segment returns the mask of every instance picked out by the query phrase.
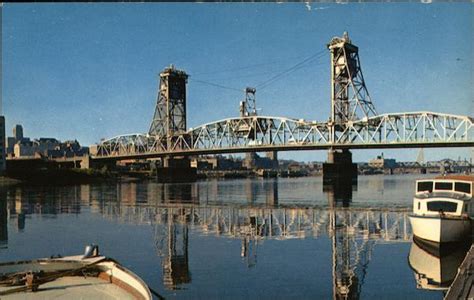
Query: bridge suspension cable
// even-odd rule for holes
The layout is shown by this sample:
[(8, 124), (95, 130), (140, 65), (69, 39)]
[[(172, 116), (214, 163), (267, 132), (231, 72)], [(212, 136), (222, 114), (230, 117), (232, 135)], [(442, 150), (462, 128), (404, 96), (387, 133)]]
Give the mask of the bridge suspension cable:
[[(326, 50), (324, 49), (300, 61), (294, 65), (275, 75), (263, 82), (256, 86), (260, 90), (270, 85), (286, 75), (291, 72), (302, 68), (319, 59), (324, 56)], [(240, 89), (211, 82), (192, 78), (189, 79), (195, 82), (212, 86), (224, 89), (241, 92), (245, 91), (244, 89)], [(251, 65), (223, 70), (214, 72), (215, 73), (221, 73), (242, 70), (255, 68), (255, 67), (273, 64), (274, 63), (264, 63)], [(198, 75), (213, 74), (211, 73), (198, 73)], [(239, 76), (242, 77), (251, 77), (251, 75), (247, 75), (245, 76)], [(267, 74), (271, 72), (266, 72), (262, 74)]]
[(293, 71), (297, 70), (305, 66), (305, 65), (313, 62), (324, 56), (326, 52), (326, 48), (308, 57), (289, 68), (280, 73), (273, 76), (267, 80), (257, 85), (256, 87), (260, 90), (270, 85), (289, 73)]
[(299, 56), (295, 56), (284, 58), (271, 60), (266, 62), (251, 64), (233, 68), (223, 69), (221, 68), (217, 70), (211, 71), (192, 73), (194, 77), (195, 76), (201, 76), (218, 74), (238, 71), (245, 70), (249, 70), (256, 69), (259, 67), (278, 64), (284, 63), (284, 60), (288, 61), (292, 61), (298, 59), (298, 60), (302, 58), (307, 58), (307, 56), (305, 55), (297, 55)]
[(245, 89), (239, 89), (232, 87), (222, 85), (206, 81), (204, 81), (196, 79), (190, 78), (193, 82), (195, 82), (212, 86), (220, 88), (234, 91), (238, 91), (240, 93), (245, 91)]

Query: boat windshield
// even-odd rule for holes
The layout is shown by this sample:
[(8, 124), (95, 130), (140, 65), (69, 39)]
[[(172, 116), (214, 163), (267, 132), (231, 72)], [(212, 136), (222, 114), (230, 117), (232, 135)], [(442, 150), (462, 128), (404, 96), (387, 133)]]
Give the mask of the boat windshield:
[(469, 183), (459, 182), (455, 182), (455, 191), (460, 192), (466, 193), (470, 194), (471, 192), (471, 184)]
[(416, 191), (417, 193), (426, 192), (432, 193), (437, 191), (442, 192), (454, 192), (472, 195), (472, 183), (468, 182), (457, 181), (439, 180), (422, 180), (417, 182)]
[(417, 182), (417, 192), (420, 192), (427, 191), (431, 193), (433, 190), (433, 181), (421, 181)]
[(427, 202), (427, 205), (428, 211), (435, 211), (440, 212), (438, 211), (447, 212), (456, 212), (458, 203), (456, 203), (445, 201), (429, 201), (431, 202)]
[(435, 189), (438, 190), (446, 190), (451, 191), (452, 189), (452, 182), (435, 182)]

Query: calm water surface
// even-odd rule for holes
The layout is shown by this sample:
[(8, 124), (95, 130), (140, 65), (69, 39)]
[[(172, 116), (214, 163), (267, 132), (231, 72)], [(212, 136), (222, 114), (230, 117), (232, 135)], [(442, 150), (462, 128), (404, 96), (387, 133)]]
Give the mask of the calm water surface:
[(0, 191), (0, 262), (50, 256), (54, 254), (69, 255), (81, 253), (86, 244), (95, 243), (99, 245), (102, 253), (116, 259), (139, 275), (153, 288), (168, 298), (303, 298), (331, 298), (442, 299), (443, 291), (432, 291), (422, 288), (439, 286), (440, 281), (449, 282), (463, 257), (464, 250), (449, 254), (450, 259), (440, 259), (413, 242), (407, 214), (411, 208), (415, 176), (361, 176), (358, 185), (346, 190), (323, 187), (321, 178), (216, 180), (185, 184), (162, 184), (151, 182), (83, 185), (55, 187), (39, 187), (29, 186), (13, 187)]

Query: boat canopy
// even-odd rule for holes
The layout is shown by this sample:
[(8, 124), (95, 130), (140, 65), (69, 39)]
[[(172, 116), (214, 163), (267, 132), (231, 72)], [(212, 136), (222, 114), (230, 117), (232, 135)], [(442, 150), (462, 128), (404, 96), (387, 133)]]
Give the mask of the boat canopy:
[(450, 192), (466, 194), (472, 198), (473, 192), (474, 179), (471, 177), (464, 176), (458, 179), (456, 178), (444, 177), (432, 179), (417, 180), (416, 185), (416, 193), (422, 193), (429, 192), (427, 193), (440, 192)]

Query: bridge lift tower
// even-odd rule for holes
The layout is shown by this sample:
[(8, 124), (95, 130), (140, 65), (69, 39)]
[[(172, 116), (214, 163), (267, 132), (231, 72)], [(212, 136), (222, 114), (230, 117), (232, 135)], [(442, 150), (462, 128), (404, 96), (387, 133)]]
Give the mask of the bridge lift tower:
[[(358, 52), (358, 47), (352, 44), (347, 32), (344, 32), (343, 37), (334, 37), (327, 46), (330, 51), (331, 65), (331, 115), (328, 123), (330, 131), (330, 139), (333, 144), (337, 139), (336, 132), (344, 132), (347, 126), (352, 122), (377, 115), (375, 108), (372, 102), (365, 83), (360, 64)], [(352, 155), (350, 151), (346, 149), (330, 149), (328, 155), (328, 162), (323, 165), (324, 182), (329, 183), (351, 180), (352, 181), (357, 178), (357, 168), (356, 164), (352, 163)]]
[[(239, 108), (241, 118), (257, 116), (256, 95), (256, 89), (248, 86), (245, 90), (245, 98), (242, 102), (241, 100)], [(250, 152), (245, 154), (245, 164), (249, 167), (255, 168), (257, 163), (258, 158), (256, 152)], [(266, 157), (271, 160), (272, 164), (272, 169), (278, 169), (278, 156), (277, 151), (266, 152)]]
[[(149, 135), (161, 140), (166, 149), (164, 150), (170, 150), (178, 135), (186, 133), (187, 129), (186, 118), (186, 87), (188, 76), (184, 71), (176, 69), (172, 64), (170, 67), (164, 69), (160, 74), (160, 80), (156, 106), (152, 122), (148, 133)], [(177, 178), (189, 179), (196, 176), (196, 170), (191, 168), (189, 158), (183, 157), (164, 157), (162, 167), (157, 169), (157, 176), (164, 181), (176, 181)]]
[(169, 67), (164, 69), (160, 74), (160, 81), (156, 107), (153, 119), (149, 131), (149, 135), (156, 136), (160, 138), (165, 138), (169, 141), (173, 135), (186, 132), (186, 87), (188, 76), (184, 71), (178, 70), (172, 65)]

